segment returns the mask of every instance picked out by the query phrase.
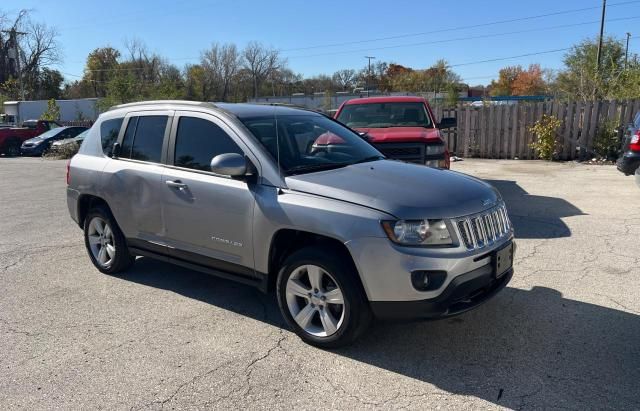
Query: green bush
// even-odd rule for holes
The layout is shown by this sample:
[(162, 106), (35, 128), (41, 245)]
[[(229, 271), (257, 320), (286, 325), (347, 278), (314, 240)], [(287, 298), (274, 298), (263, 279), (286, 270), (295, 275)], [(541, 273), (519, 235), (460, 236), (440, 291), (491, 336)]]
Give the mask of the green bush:
[(599, 125), (594, 140), (594, 150), (597, 156), (603, 159), (614, 161), (618, 156), (618, 154), (621, 147), (621, 142), (618, 137), (617, 126), (616, 122), (612, 120), (606, 120)]
[(536, 136), (536, 141), (530, 144), (530, 146), (542, 160), (552, 161), (557, 154), (559, 146), (557, 139), (557, 130), (562, 124), (560, 120), (554, 116), (543, 114), (542, 118), (535, 123), (529, 130)]

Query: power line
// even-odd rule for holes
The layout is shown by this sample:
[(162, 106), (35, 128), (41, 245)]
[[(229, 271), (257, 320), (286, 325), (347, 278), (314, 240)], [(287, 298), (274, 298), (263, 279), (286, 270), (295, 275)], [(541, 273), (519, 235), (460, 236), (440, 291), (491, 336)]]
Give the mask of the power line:
[[(482, 35), (461, 37), (448, 39), (436, 40), (431, 41), (405, 44), (366, 49), (342, 51), (325, 53), (310, 55), (290, 56), (289, 58), (299, 58), (352, 53), (361, 51), (378, 50), (406, 47), (412, 47), (424, 45), (437, 44), (478, 39), (504, 36), (509, 35), (552, 30), (557, 29), (574, 27), (591, 24), (599, 23), (601, 20), (593, 20), (584, 22), (538, 28)], [(147, 68), (133, 67), (116, 67), (118, 68), (100, 69), (85, 69), (86, 72), (101, 72), (124, 71), (138, 71), (147, 70)], [(625, 17), (605, 20), (608, 22), (613, 22), (640, 19), (640, 16)], [(168, 61), (176, 61), (196, 58), (184, 58), (178, 58), (164, 59)], [(83, 76), (73, 75), (76, 77), (81, 77)]]
[[(315, 49), (320, 48), (335, 47), (373, 42), (403, 38), (414, 37), (425, 35), (474, 28), (484, 27), (501, 24), (531, 20), (542, 18), (574, 13), (597, 9), (601, 7), (599, 6), (587, 7), (560, 11), (543, 14), (496, 21), (471, 25), (459, 26), (429, 31), (390, 36), (346, 42), (301, 47), (285, 49), (281, 49), (282, 52)], [(626, 5), (629, 4), (640, 3), (640, 0), (626, 1), (609, 4), (609, 7)]]
[[(454, 38), (413, 43), (385, 46), (371, 48), (355, 49), (321, 53), (306, 55), (288, 56), (288, 58), (304, 58), (343, 54), (348, 54), (376, 50), (376, 51), (389, 49), (427, 45), (461, 41), (497, 37), (508, 35), (527, 33), (573, 27), (592, 24), (596, 23), (600, 23), (600, 20), (593, 20), (584, 22), (560, 25), (546, 27), (497, 33), (481, 35), (469, 36)], [(634, 16), (606, 20), (610, 22), (620, 21), (640, 19), (640, 16)]]
[(565, 47), (567, 48), (562, 48), (550, 50), (529, 53), (512, 56), (496, 58), (489, 59), (469, 62), (464, 63), (452, 64), (448, 65), (448, 67), (457, 67), (470, 65), (479, 64), (490, 62), (501, 61), (513, 59), (538, 55), (549, 54), (565, 51), (571, 50), (573, 47)]

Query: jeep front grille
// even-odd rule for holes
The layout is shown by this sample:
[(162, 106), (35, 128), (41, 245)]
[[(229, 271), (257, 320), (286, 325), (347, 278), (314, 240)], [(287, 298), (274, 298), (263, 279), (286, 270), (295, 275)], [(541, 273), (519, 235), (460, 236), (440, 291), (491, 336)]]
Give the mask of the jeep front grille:
[(462, 241), (467, 249), (480, 249), (491, 245), (509, 235), (512, 229), (510, 221), (504, 204), (501, 204), (481, 213), (461, 218), (457, 220), (457, 228), (460, 233)]

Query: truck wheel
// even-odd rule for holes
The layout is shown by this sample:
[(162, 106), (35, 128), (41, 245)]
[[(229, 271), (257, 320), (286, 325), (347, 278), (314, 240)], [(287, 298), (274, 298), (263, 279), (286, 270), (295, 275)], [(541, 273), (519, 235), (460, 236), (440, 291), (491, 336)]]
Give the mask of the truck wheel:
[(353, 343), (369, 325), (372, 315), (365, 295), (358, 278), (358, 274), (350, 261), (339, 257), (343, 254), (330, 249), (315, 247), (307, 247), (294, 252), (285, 261), (279, 272), (277, 282), (277, 296), (280, 309), (285, 319), (301, 339), (310, 344), (322, 348), (335, 348)]
[(97, 207), (92, 209), (88, 212), (84, 222), (84, 232), (85, 244), (92, 262), (99, 271), (108, 274), (116, 274), (129, 268), (134, 261), (134, 259), (129, 252), (124, 236), (119, 228), (110, 212), (105, 207)]
[(20, 143), (19, 141), (15, 139), (10, 139), (12, 140), (7, 141), (5, 148), (5, 155), (8, 156), (12, 157), (19, 156), (20, 154)]

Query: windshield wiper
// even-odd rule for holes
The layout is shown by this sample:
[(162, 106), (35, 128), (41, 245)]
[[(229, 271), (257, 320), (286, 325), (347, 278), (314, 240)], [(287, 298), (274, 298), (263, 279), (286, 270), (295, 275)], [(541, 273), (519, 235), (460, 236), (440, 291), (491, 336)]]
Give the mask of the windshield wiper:
[(287, 174), (291, 175), (300, 174), (307, 172), (320, 171), (334, 169), (344, 167), (349, 165), (353, 163), (325, 163), (323, 164), (302, 165), (293, 167), (287, 170)]

